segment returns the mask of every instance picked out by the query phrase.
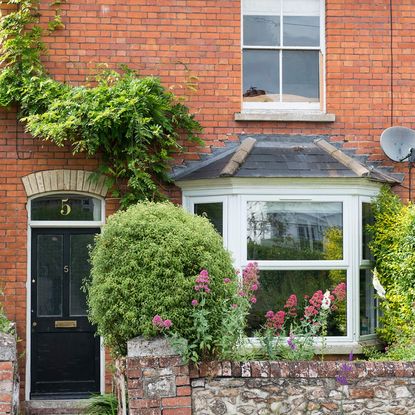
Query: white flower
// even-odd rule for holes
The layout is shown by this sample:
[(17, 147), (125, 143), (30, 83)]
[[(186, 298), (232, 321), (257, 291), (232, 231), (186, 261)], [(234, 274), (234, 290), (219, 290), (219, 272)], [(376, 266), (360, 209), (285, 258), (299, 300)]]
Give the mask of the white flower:
[(386, 294), (386, 292), (384, 288), (381, 284), (379, 280), (378, 275), (376, 268), (373, 271), (373, 278), (372, 280), (373, 286), (377, 293), (380, 298), (385, 298)]
[(330, 292), (331, 291), (327, 290), (324, 295), (322, 300), (321, 309), (323, 310), (327, 310), (329, 309), (331, 305)]

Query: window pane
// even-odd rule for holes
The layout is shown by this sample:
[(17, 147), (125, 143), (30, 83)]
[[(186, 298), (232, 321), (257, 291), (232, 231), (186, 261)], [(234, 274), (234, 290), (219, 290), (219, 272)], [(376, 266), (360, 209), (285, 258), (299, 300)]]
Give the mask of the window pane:
[(319, 102), (319, 51), (283, 51), (283, 60), (282, 64), (283, 78), (283, 94), (282, 99), (286, 102)]
[(280, 44), (280, 16), (260, 15), (245, 15), (243, 21), (243, 44), (249, 46), (276, 46)]
[(89, 252), (88, 245), (92, 245), (94, 240), (94, 234), (79, 234), (70, 236), (70, 316), (83, 316), (87, 314), (86, 293), (82, 290), (83, 284), (85, 279), (89, 278), (91, 266), (89, 259)]
[(62, 235), (37, 235), (37, 316), (62, 316), (62, 303), (63, 265), (63, 239)]
[(283, 0), (283, 16), (297, 16), (300, 10), (302, 16), (320, 16), (320, 0)]
[(284, 16), (283, 21), (283, 42), (284, 46), (320, 46), (320, 18), (312, 16)]
[(279, 52), (266, 50), (243, 50), (243, 98), (244, 102), (268, 102), (279, 101)]
[(280, 0), (243, 0), (243, 10), (244, 14), (264, 14), (279, 15), (281, 12), (281, 4)]
[(372, 273), (369, 269), (360, 271), (360, 334), (363, 335), (371, 334), (375, 334), (375, 330), (377, 326), (377, 307), (375, 295), (372, 280)]
[(31, 219), (34, 220), (71, 221), (97, 221), (101, 220), (101, 201), (97, 198), (73, 194), (62, 194), (58, 195), (47, 196), (33, 200), (31, 206)]
[(202, 203), (194, 204), (194, 213), (201, 216), (208, 218), (218, 233), (223, 237), (223, 203), (219, 202), (220, 203)]
[(370, 235), (367, 229), (367, 225), (373, 225), (374, 221), (374, 217), (370, 203), (363, 203), (362, 206), (362, 245), (363, 243), (362, 252), (362, 259), (368, 260), (373, 259), (373, 257), (368, 246), (370, 242)]
[(247, 202), (247, 244), (249, 260), (339, 260), (343, 258), (343, 233), (342, 202), (258, 202)]
[[(304, 307), (310, 303), (303, 296), (311, 297), (316, 291), (321, 290), (324, 294), (326, 290), (332, 291), (338, 284), (346, 282), (346, 270), (312, 270), (278, 271), (260, 271), (260, 288), (257, 294), (257, 301), (252, 307), (248, 319), (249, 333), (251, 334), (265, 323), (265, 314), (270, 310), (275, 312), (283, 309), (286, 301), (291, 294), (296, 294), (298, 301), (298, 319), (304, 315)], [(345, 336), (347, 333), (347, 326), (346, 299), (337, 304), (337, 309), (331, 313), (328, 323), (328, 335), (333, 336)]]

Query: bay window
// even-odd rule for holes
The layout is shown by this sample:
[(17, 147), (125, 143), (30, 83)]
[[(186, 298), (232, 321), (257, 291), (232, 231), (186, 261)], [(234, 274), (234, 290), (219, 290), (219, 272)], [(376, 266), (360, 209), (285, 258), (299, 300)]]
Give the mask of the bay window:
[(184, 204), (189, 211), (207, 217), (224, 237), (224, 244), (231, 251), (236, 269), (243, 269), (249, 262), (256, 261), (260, 271), (260, 288), (257, 294), (257, 301), (252, 307), (248, 320), (248, 333), (251, 337), (265, 322), (265, 315), (268, 310), (280, 310), (289, 296), (295, 293), (299, 301), (312, 295), (318, 290), (332, 290), (341, 283), (346, 284), (346, 300), (329, 318), (327, 335), (328, 352), (339, 353), (360, 352), (360, 341), (374, 339), (378, 319), (376, 301), (372, 283), (371, 264), (367, 245), (369, 240), (364, 226), (371, 221), (370, 201), (378, 192), (378, 185), (370, 184), (354, 188), (344, 184), (337, 186), (330, 184), (313, 189), (313, 186), (284, 184), (272, 186), (239, 185), (235, 184), (218, 188), (208, 187), (197, 188), (196, 182), (189, 186), (183, 186)]

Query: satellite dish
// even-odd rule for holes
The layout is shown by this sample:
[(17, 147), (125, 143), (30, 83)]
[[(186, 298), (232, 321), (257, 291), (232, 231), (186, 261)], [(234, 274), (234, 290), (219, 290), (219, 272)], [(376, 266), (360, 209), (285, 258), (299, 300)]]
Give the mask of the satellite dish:
[(401, 162), (407, 160), (411, 162), (415, 162), (415, 131), (406, 127), (397, 126), (388, 128), (381, 133), (380, 143), (383, 150), (389, 158), (397, 162)]

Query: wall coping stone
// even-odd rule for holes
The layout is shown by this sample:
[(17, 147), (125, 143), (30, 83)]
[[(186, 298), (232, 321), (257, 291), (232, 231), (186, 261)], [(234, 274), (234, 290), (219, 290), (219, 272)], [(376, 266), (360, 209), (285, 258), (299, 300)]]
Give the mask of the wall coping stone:
[(343, 365), (348, 364), (352, 369), (348, 374), (349, 379), (363, 379), (377, 377), (396, 377), (407, 378), (415, 376), (415, 362), (391, 361), (308, 361), (253, 361), (247, 362), (214, 361), (210, 362), (203, 362), (197, 367), (191, 365), (190, 372), (190, 379), (196, 379), (205, 377), (214, 378), (228, 377), (241, 378), (333, 378), (341, 371)]
[(17, 359), (16, 345), (16, 341), (14, 335), (7, 334), (3, 333), (0, 333), (0, 361), (11, 361), (15, 362)]
[(138, 357), (160, 357), (177, 356), (177, 353), (172, 347), (167, 339), (163, 337), (158, 337), (150, 339), (140, 336), (127, 341), (127, 354), (129, 358)]

